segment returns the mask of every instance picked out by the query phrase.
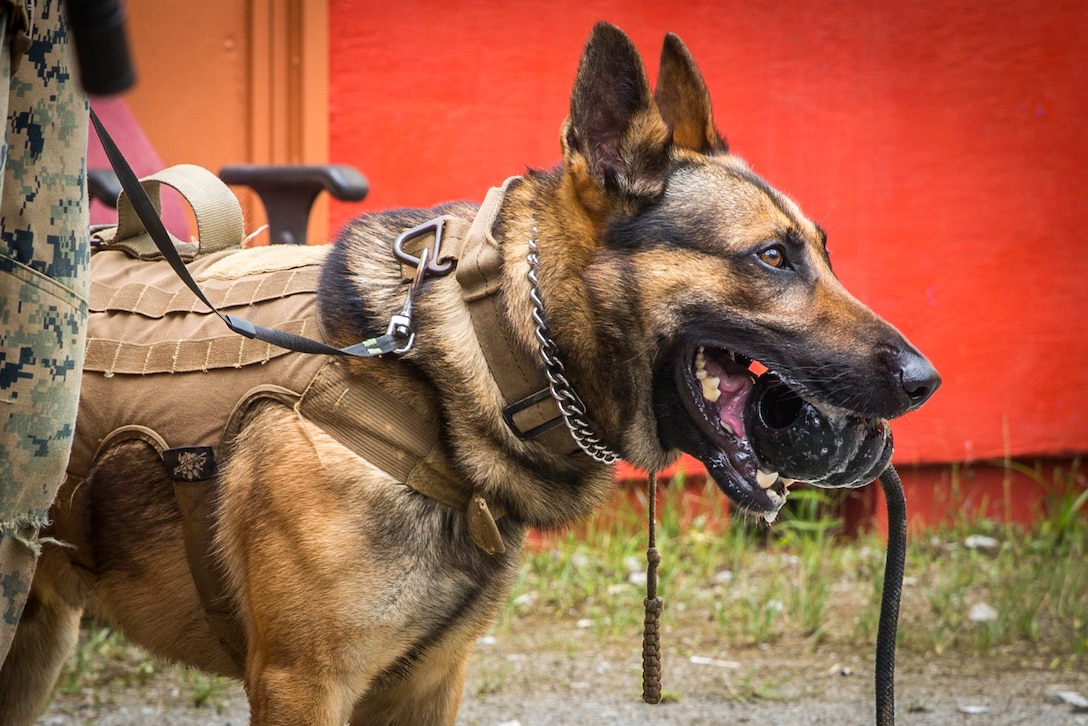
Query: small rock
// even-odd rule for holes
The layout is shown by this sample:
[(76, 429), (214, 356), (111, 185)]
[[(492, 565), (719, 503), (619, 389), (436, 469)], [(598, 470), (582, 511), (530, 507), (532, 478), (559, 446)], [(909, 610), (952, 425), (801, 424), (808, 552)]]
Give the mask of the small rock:
[(576, 627), (580, 629), (586, 629), (591, 628), (593, 624), (592, 620), (587, 618), (577, 620)]
[(689, 658), (689, 662), (696, 665), (703, 665), (733, 669), (740, 668), (740, 662), (722, 660), (698, 655), (694, 655)]
[(646, 572), (640, 571), (635, 572), (631, 572), (628, 579), (629, 583), (636, 586), (643, 587), (647, 584), (648, 577)]
[(488, 635), (478, 638), (477, 643), (480, 646), (487, 647), (495, 645), (497, 642), (497, 637)]
[(979, 715), (989, 713), (990, 709), (988, 707), (980, 705), (963, 705), (958, 708), (959, 712), (969, 715)]
[(499, 723), (498, 726), (521, 726), (520, 721), (516, 720), (510, 720), (512, 721), (507, 721)]
[(998, 613), (994, 607), (984, 602), (979, 602), (972, 605), (968, 614), (968, 619), (972, 622), (981, 623), (997, 621)]
[(964, 542), (964, 546), (969, 549), (989, 551), (996, 550), (1000, 544), (995, 538), (984, 535), (973, 534), (967, 537)]
[(1074, 691), (1058, 691), (1051, 695), (1051, 700), (1060, 703), (1072, 706), (1073, 713), (1088, 713), (1088, 698)]
[(536, 592), (528, 592), (520, 595), (513, 599), (512, 602), (515, 606), (527, 606), (532, 604), (537, 598)]
[(724, 570), (715, 574), (714, 581), (717, 584), (727, 584), (733, 581), (734, 576), (732, 570)]

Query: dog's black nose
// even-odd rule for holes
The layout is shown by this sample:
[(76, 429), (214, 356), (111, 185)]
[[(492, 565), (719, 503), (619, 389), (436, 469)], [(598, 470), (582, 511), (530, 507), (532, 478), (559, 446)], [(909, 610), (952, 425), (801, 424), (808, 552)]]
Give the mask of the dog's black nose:
[(926, 358), (915, 350), (905, 350), (899, 352), (898, 359), (902, 387), (910, 402), (911, 409), (917, 408), (930, 398), (941, 384), (941, 378), (938, 372)]

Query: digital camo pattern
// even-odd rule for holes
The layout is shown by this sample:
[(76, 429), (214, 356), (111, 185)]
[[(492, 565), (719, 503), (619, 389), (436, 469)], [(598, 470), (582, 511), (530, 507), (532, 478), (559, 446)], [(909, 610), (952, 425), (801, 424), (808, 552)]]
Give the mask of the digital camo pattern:
[(5, 654), (26, 598), (37, 552), (35, 537), (63, 477), (73, 433), (82, 364), (89, 262), (85, 176), (88, 112), (70, 54), (67, 28), (60, 0), (38, 0), (33, 2), (29, 50), (15, 62), (10, 55), (11, 35), (5, 34), (0, 52), (0, 105), (8, 122), (0, 156), (3, 172), (0, 205), (0, 482), (0, 660)]

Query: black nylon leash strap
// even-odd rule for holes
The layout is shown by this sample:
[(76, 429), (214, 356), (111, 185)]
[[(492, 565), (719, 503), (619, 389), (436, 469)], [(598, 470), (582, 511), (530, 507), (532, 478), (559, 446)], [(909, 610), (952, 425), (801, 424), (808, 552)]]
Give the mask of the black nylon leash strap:
[(258, 340), (300, 353), (360, 357), (373, 357), (393, 352), (402, 344), (396, 337), (388, 333), (342, 349), (335, 348), (322, 342), (284, 331), (256, 325), (244, 319), (222, 313), (210, 302), (192, 277), (176, 249), (149, 197), (125, 158), (92, 109), (90, 117), (113, 169), (138, 218), (164, 258), (193, 294), (221, 319), (230, 330), (247, 338)]

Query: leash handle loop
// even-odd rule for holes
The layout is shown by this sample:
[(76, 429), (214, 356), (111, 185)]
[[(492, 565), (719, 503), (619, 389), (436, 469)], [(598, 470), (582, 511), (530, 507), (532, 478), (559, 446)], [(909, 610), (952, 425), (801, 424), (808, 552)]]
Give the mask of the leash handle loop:
[[(177, 251), (154, 206), (126, 159), (92, 108), (90, 117), (107, 156), (135, 213), (163, 257), (190, 291), (214, 313), (232, 331), (250, 339), (255, 339), (300, 353), (360, 357), (372, 357), (392, 353), (404, 353), (410, 348), (415, 336), (409, 337), (406, 344), (402, 337), (391, 333), (364, 341), (348, 348), (338, 349), (322, 342), (284, 331), (260, 326), (238, 317), (221, 313), (208, 299), (192, 277)], [(411, 293), (418, 285), (413, 285)]]
[(642, 657), (643, 661), (643, 701), (648, 704), (658, 704), (661, 700), (661, 683), (662, 669), (659, 620), (663, 607), (663, 600), (657, 594), (657, 569), (662, 557), (656, 548), (656, 514), (657, 472), (650, 472), (648, 479), (648, 523), (647, 576), (647, 595), (644, 601), (645, 610)]

